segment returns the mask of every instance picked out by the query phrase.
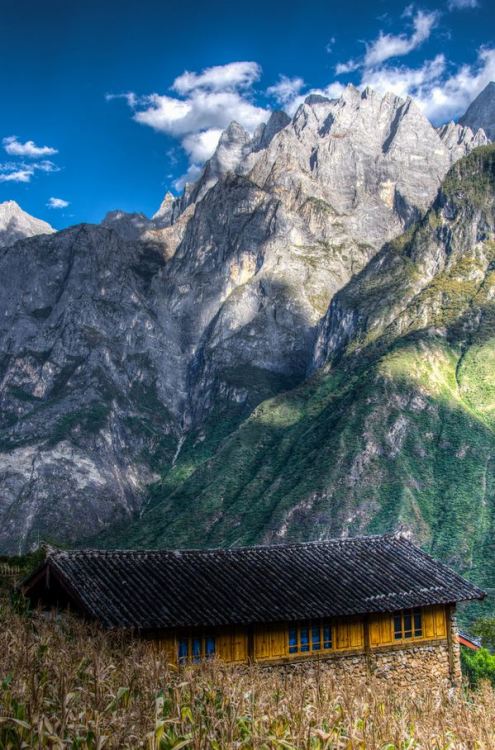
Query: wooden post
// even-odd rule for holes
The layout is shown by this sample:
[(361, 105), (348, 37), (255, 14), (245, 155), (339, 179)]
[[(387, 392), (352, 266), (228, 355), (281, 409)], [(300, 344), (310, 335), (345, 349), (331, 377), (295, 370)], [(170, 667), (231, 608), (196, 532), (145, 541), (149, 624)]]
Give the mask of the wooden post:
[(250, 624), (247, 628), (247, 658), (249, 664), (253, 664), (255, 660), (254, 635), (254, 626)]
[(367, 614), (364, 618), (363, 624), (364, 646), (365, 657), (366, 663), (366, 667), (368, 674), (371, 674), (371, 669), (372, 665), (371, 658), (371, 651), (370, 632), (369, 615)]

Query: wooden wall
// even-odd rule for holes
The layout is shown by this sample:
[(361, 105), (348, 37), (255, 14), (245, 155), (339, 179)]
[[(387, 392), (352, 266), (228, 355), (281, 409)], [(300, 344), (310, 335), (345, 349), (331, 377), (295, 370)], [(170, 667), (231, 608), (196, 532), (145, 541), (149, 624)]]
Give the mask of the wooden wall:
[[(394, 620), (392, 614), (381, 614), (335, 620), (331, 621), (332, 631), (332, 649), (312, 652), (289, 654), (288, 631), (288, 623), (282, 623), (250, 627), (222, 628), (210, 633), (216, 637), (216, 656), (225, 662), (246, 663), (250, 660), (263, 663), (270, 662), (298, 660), (309, 658), (330, 657), (334, 654), (349, 652), (364, 652), (368, 642), (370, 650), (447, 638), (447, 626), (446, 607), (442, 606), (422, 608), (422, 636), (399, 640), (394, 638)], [(177, 663), (177, 633), (160, 639), (160, 646), (170, 663)]]

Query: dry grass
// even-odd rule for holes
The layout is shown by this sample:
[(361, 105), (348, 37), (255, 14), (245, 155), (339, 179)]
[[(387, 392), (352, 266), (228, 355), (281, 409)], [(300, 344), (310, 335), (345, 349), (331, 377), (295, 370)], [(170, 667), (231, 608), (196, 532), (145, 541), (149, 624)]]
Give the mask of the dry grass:
[(309, 676), (297, 671), (283, 674), (252, 668), (243, 671), (212, 663), (178, 672), (168, 667), (150, 643), (129, 640), (86, 626), (72, 618), (49, 621), (38, 614), (28, 617), (16, 614), (9, 605), (0, 602), (0, 748), (78, 748), (82, 750), (140, 748), (163, 750), (186, 748), (212, 750), (236, 748), (272, 750), (296, 748), (300, 750), (348, 749), (414, 750), (495, 748), (495, 693), (487, 685), (477, 693), (421, 691), (398, 694), (384, 685), (334, 684), (322, 673)]

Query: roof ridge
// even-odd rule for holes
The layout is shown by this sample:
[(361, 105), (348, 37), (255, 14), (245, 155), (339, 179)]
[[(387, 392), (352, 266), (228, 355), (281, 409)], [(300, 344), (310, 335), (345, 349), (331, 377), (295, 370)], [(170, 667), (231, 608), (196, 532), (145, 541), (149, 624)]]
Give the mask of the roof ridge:
[(272, 550), (323, 546), (327, 545), (352, 544), (363, 542), (376, 542), (386, 540), (406, 541), (413, 546), (416, 546), (401, 532), (392, 532), (383, 534), (363, 535), (351, 537), (337, 537), (325, 539), (285, 543), (248, 545), (229, 547), (185, 548), (155, 548), (151, 549), (123, 548), (116, 549), (86, 548), (62, 550), (54, 550), (50, 555), (59, 556), (82, 554), (96, 554), (104, 556), (119, 555), (138, 555), (171, 554), (175, 555), (191, 553), (205, 555), (216, 553), (229, 553), (248, 552), (258, 550)]

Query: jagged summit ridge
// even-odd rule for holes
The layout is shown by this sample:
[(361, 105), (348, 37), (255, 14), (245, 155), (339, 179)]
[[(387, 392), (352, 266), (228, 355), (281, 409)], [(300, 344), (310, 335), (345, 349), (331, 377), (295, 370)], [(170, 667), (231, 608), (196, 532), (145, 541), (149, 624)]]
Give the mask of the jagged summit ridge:
[[(142, 232), (173, 225), (188, 207), (199, 202), (216, 183), (231, 174), (246, 176), (261, 188), (297, 191), (325, 201), (348, 223), (353, 236), (360, 241), (371, 239), (372, 243), (380, 243), (399, 231), (428, 207), (443, 176), (452, 163), (488, 140), (484, 131), (450, 123), (435, 129), (410, 97), (404, 99), (392, 93), (380, 94), (368, 86), (362, 92), (350, 83), (339, 98), (332, 99), (318, 94), (310, 94), (291, 119), (282, 111), (273, 112), (268, 122), (258, 127), (252, 136), (238, 123), (232, 122), (221, 136), (214, 154), (206, 163), (196, 183), (188, 183), (179, 198), (168, 192), (159, 208)], [(428, 189), (423, 188), (425, 179), (429, 181)]]
[[(187, 187), (185, 195), (170, 201), (166, 214), (175, 222), (185, 207), (200, 200), (210, 188), (229, 173), (244, 175), (261, 187), (298, 190), (325, 201), (350, 224), (353, 235), (361, 240), (366, 237), (378, 243), (386, 239), (388, 224), (390, 237), (427, 208), (443, 176), (451, 164), (474, 148), (488, 141), (483, 133), (453, 125), (436, 130), (427, 119), (411, 98), (403, 99), (391, 93), (382, 95), (368, 87), (361, 92), (350, 84), (337, 100), (314, 94), (307, 97), (291, 119), (282, 112), (274, 112), (266, 126), (262, 126), (252, 139), (238, 123), (233, 123), (222, 135), (215, 153), (205, 166), (203, 173), (195, 184)], [(423, 186), (425, 168), (430, 174), (430, 187), (426, 191)], [(385, 204), (389, 214), (385, 219), (379, 220)], [(390, 213), (395, 213), (401, 226), (391, 220)], [(353, 220), (351, 215), (361, 213), (361, 219)], [(419, 190), (414, 189), (418, 182), (422, 184)]]
[(49, 234), (55, 231), (48, 223), (34, 217), (25, 212), (15, 201), (11, 200), (0, 203), (0, 247), (8, 246), (21, 239), (41, 234)]

